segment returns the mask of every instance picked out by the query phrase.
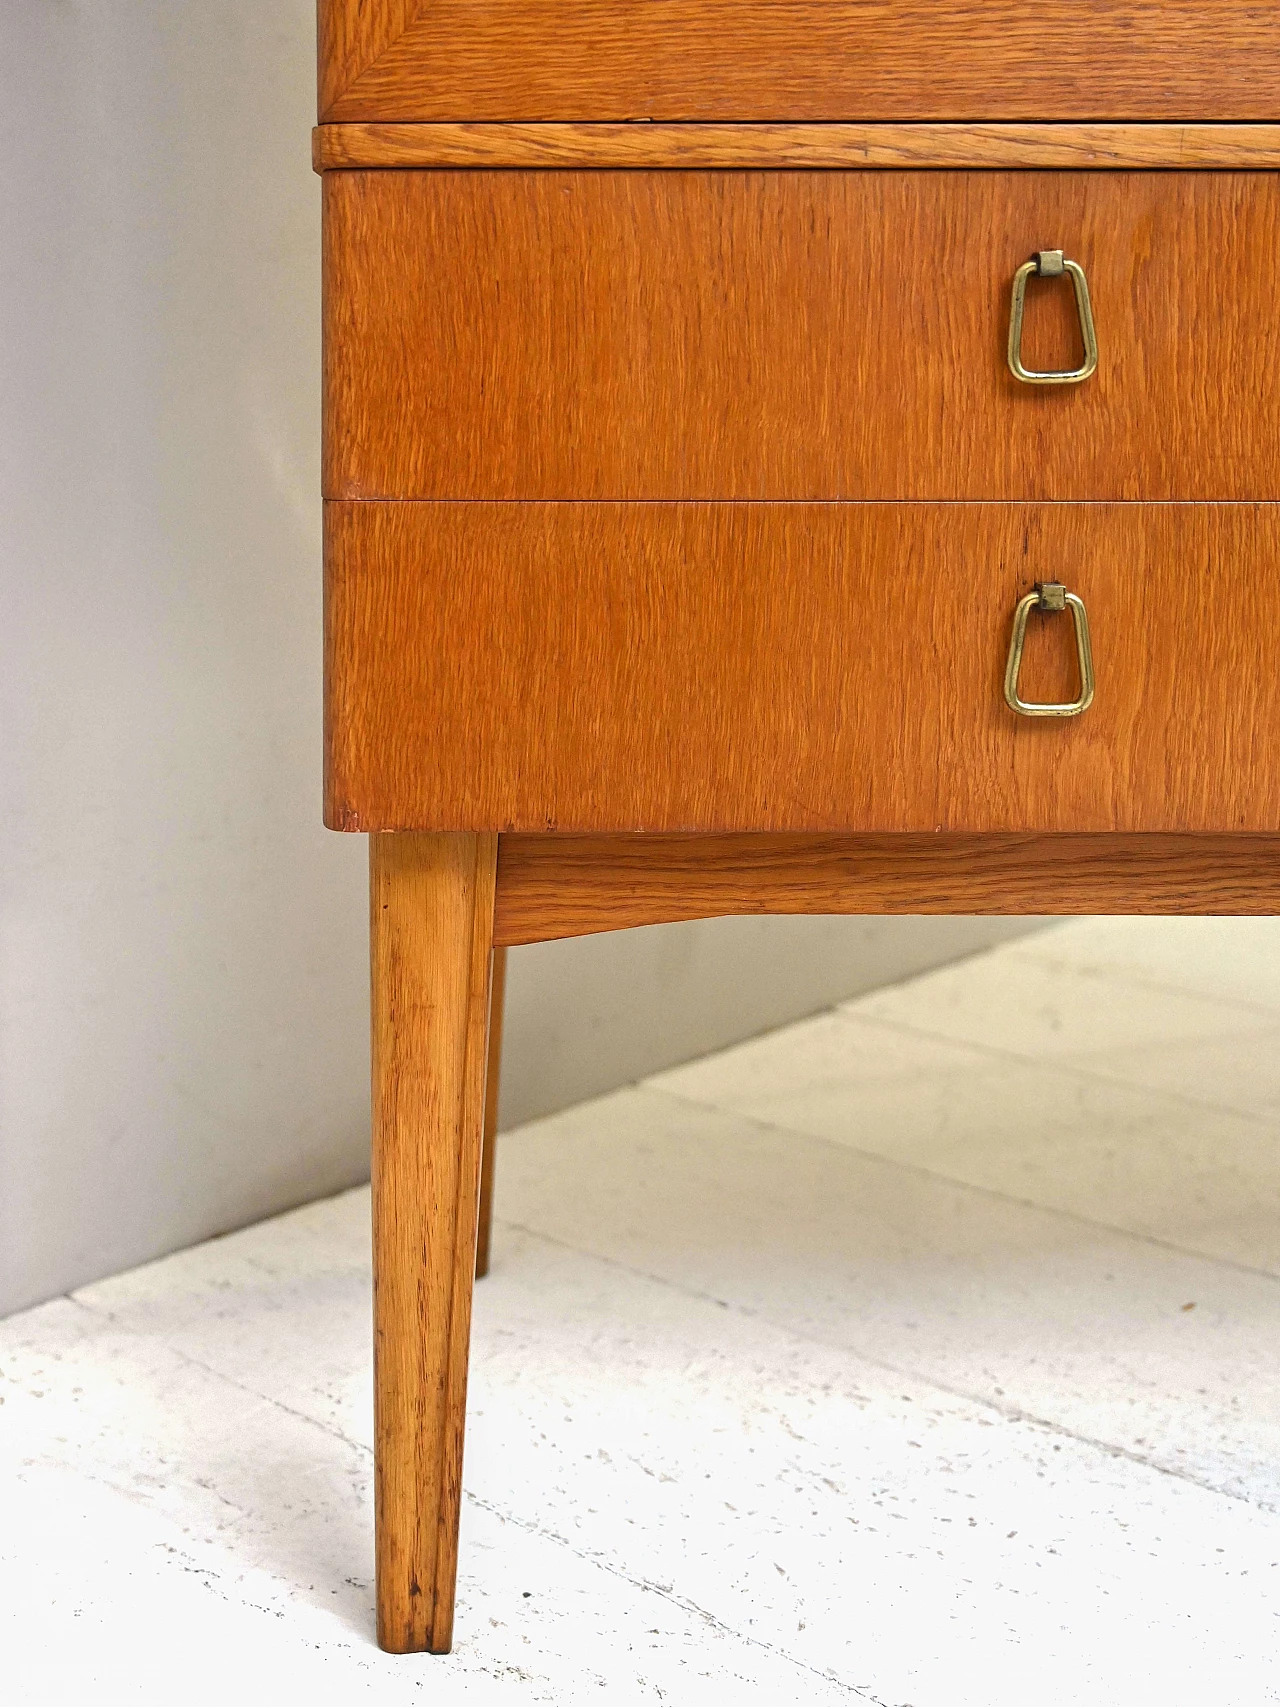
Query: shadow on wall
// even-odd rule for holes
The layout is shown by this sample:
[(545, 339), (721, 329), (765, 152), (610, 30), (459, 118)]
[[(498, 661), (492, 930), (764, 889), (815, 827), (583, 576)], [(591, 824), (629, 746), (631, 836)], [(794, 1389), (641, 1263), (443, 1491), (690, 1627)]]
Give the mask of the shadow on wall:
[(363, 1177), (367, 1126), (363, 846), (320, 829), (320, 523), (318, 456), (318, 184), (308, 168), (314, 68), (314, 0), (227, 0), (215, 7), (8, 0), (0, 67), (12, 149), (0, 270), (0, 321), (17, 334), (0, 342), (3, 622), (6, 831), (0, 843), (4, 983), (0, 1003), (0, 1309), (13, 1307)]
[[(320, 829), (319, 189), (308, 159), (314, 107), (314, 0), (227, 0), (213, 8), (8, 0), (0, 75), (11, 134), (0, 321), (21, 333), (0, 341), (0, 503), (4, 517), (0, 713), (5, 731), (6, 834), (0, 841), (0, 1312), (361, 1180), (367, 1172), (365, 845)], [(512, 962), (507, 1118), (526, 1118), (994, 939), (1002, 927), (942, 921), (730, 921), (521, 950)]]
[(509, 1127), (803, 1016), (864, 992), (1045, 926), (1046, 920), (942, 917), (737, 917), (661, 926), (513, 949), (509, 956), (500, 1125)]

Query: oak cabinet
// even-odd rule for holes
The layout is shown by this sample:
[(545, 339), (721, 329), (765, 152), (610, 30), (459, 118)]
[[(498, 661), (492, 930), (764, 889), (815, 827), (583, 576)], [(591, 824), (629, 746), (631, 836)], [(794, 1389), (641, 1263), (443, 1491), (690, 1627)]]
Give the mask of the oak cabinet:
[(392, 1650), (446, 1650), (451, 1640), (472, 1276), (487, 1259), (499, 983), (505, 943), (730, 911), (1274, 911), (1280, 894), (1280, 643), (1270, 595), (1280, 572), (1280, 331), (1275, 276), (1280, 200), (1280, 27), (1254, 0), (947, 0), (927, 6), (872, 0), (320, 0), (320, 120), (312, 155), (324, 179), (325, 821), (371, 835), (377, 1492), (379, 1639)]

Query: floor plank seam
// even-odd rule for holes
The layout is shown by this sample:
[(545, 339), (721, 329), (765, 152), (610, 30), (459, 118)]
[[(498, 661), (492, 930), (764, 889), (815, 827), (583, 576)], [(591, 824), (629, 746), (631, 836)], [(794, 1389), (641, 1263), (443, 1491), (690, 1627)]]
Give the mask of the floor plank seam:
[(495, 1215), (495, 1225), (664, 1287), (682, 1296), (707, 1302), (742, 1318), (762, 1322), (786, 1339), (854, 1356), (871, 1367), (984, 1409), (1006, 1421), (1036, 1429), (1197, 1489), (1212, 1498), (1221, 1498), (1272, 1516), (1280, 1506), (1201, 1479), (1172, 1465), (1161, 1463), (1121, 1445), (1076, 1431), (1064, 1424), (1015, 1406), (1001, 1405), (988, 1394), (955, 1385), (908, 1365), (892, 1362), (844, 1341), (820, 1338), (768, 1314), (694, 1288), (604, 1254), (577, 1246), (519, 1222), (504, 1221)]
[(464, 1498), (472, 1505), (534, 1536), (562, 1547), (573, 1556), (640, 1591), (649, 1593), (694, 1616), (719, 1633), (778, 1658), (877, 1707), (883, 1707), (877, 1696), (867, 1694), (860, 1686), (849, 1683), (832, 1672), (811, 1665), (785, 1650), (735, 1628), (693, 1601), (647, 1578), (632, 1575), (602, 1555), (578, 1547), (564, 1535), (535, 1521), (521, 1518), (482, 1496), (464, 1488)]
[[(1191, 984), (1177, 984), (1147, 977), (1131, 971), (1111, 970), (1097, 964), (1073, 962), (1020, 942), (1000, 946), (1007, 957), (1023, 963), (1095, 979), (1101, 982), (1131, 986), (1140, 991), (1194, 1000), (1210, 1000), (1214, 1006), (1231, 1008), (1270, 1019), (1280, 1028), (1280, 1007), (1272, 1003), (1251, 1002), (1238, 996), (1207, 995), (1203, 989)], [(917, 980), (912, 978), (884, 988), (901, 989)], [(862, 999), (856, 997), (850, 1002), (838, 1004), (845, 1011)]]
[(1184, 1108), (1231, 1116), (1267, 1131), (1276, 1132), (1280, 1125), (1280, 1115), (1273, 1116), (1155, 1086), (1115, 1077), (1079, 1065), (1073, 1060), (1028, 1056), (995, 1044), (982, 1044), (902, 1021), (861, 1014), (839, 1007), (828, 1011), (843, 1022), (882, 1028), (906, 1037), (948, 1046), (958, 1050), (971, 1050), (992, 1060), (1027, 1068), (1044, 1067), (1089, 1082), (1174, 1104)]
[(991, 1187), (932, 1170), (920, 1164), (867, 1151), (825, 1135), (771, 1121), (722, 1104), (705, 1101), (664, 1088), (645, 1083), (644, 1090), (696, 1108), (739, 1120), (761, 1131), (815, 1143), (886, 1169), (891, 1169), (950, 1186), (964, 1192), (1027, 1209), (1074, 1224), (1226, 1270), (1255, 1277), (1273, 1284), (1280, 1283), (1280, 1274), (1217, 1255), (1198, 1251), (1165, 1239), (1111, 1223), (1099, 1221), (1060, 1206), (1045, 1204)]
[(223, 1384), (318, 1430), (326, 1436), (372, 1457), (372, 1447), (347, 1435), (315, 1416), (290, 1406), (273, 1395), (263, 1393), (210, 1364), (193, 1356), (171, 1340), (141, 1330), (121, 1321), (114, 1313), (99, 1309), (73, 1294), (67, 1294), (68, 1299), (98, 1321), (108, 1323), (118, 1331), (141, 1343), (150, 1343), (161, 1347), (186, 1367), (198, 1370)]

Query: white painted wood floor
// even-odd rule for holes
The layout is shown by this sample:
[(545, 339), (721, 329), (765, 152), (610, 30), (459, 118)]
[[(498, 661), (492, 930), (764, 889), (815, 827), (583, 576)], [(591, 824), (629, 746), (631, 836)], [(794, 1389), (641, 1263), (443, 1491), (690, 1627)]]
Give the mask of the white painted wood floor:
[(495, 1269), (477, 1294), (457, 1648), (448, 1659), (383, 1657), (372, 1643), (367, 1195), (353, 1192), (94, 1286), (0, 1324), (0, 1698), (9, 1703), (586, 1703), (877, 1703), (940, 1707), (1280, 1701), (1280, 922), (1090, 920), (1058, 927), (507, 1135), (501, 1143)]

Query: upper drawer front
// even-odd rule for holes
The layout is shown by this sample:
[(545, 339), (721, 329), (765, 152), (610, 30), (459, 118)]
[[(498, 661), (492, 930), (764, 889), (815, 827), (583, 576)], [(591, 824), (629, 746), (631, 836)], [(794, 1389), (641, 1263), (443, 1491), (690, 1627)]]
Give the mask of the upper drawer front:
[(1265, 0), (747, 0), (400, 0), (320, 0), (320, 115), (323, 120), (591, 120), (1202, 119), (1266, 120), (1280, 110), (1280, 32)]
[[(1280, 495), (1280, 343), (1275, 260), (1280, 251), (1280, 175), (1271, 173), (834, 171), (352, 172), (325, 175), (325, 494), (342, 498), (1008, 498), (1272, 499)], [(1086, 269), (1100, 348), (1097, 372), (1080, 385), (1040, 387), (1017, 382), (1005, 361), (1012, 275), (1033, 250), (1060, 248)], [(1027, 364), (1071, 367), (1079, 335), (1068, 281), (1032, 280), (1025, 319)]]

